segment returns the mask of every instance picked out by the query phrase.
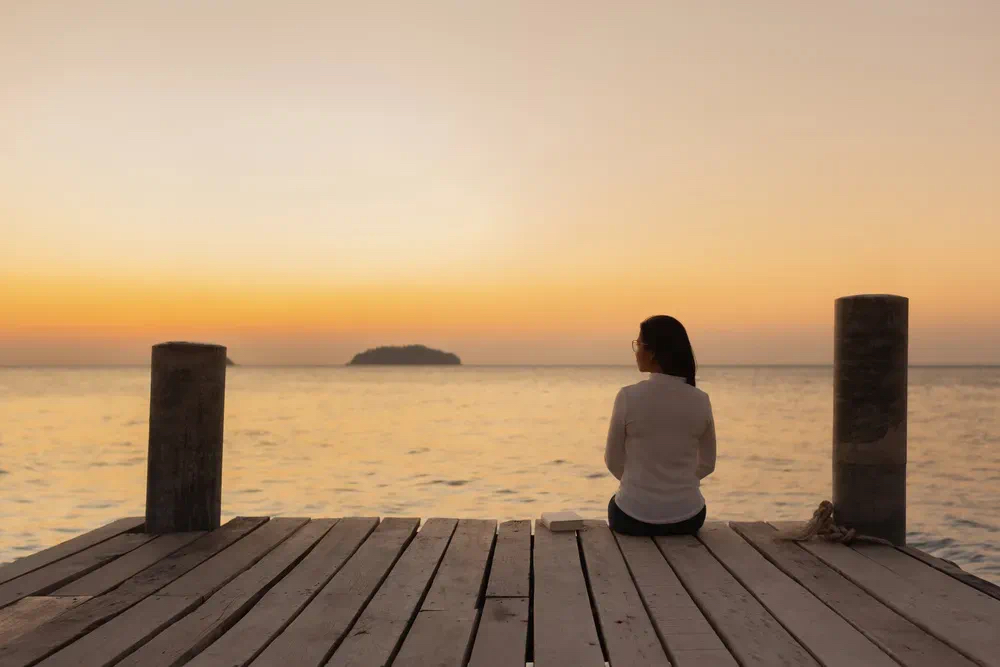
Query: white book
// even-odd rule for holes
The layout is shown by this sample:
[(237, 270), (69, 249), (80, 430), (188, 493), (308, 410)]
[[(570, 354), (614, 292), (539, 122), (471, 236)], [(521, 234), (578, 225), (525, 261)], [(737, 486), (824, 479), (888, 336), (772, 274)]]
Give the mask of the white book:
[(541, 523), (552, 532), (577, 530), (583, 528), (583, 518), (574, 512), (568, 511), (560, 511), (558, 512), (546, 512), (541, 515)]

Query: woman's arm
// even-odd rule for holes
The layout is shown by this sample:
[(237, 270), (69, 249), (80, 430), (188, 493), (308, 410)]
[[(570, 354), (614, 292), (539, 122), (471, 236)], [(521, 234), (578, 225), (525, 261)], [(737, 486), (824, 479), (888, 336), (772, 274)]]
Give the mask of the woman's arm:
[(623, 387), (618, 393), (615, 399), (608, 434), (605, 455), (605, 462), (609, 470), (615, 478), (620, 480), (624, 472), (625, 460), (625, 436), (626, 432), (625, 425), (626, 404), (625, 391)]
[(716, 463), (716, 436), (714, 420), (710, 400), (706, 398), (708, 405), (708, 418), (705, 430), (699, 439), (698, 452), (698, 463), (696, 471), (697, 477), (702, 480), (714, 471)]

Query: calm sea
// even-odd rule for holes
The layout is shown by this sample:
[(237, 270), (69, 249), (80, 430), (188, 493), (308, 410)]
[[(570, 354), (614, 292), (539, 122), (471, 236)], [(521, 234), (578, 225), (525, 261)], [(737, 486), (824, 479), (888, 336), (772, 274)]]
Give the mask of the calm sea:
[[(237, 515), (386, 515), (532, 518), (547, 510), (566, 509), (601, 518), (617, 483), (602, 465), (607, 419), (616, 389), (643, 376), (625, 367), (281, 368), (236, 367), (228, 374), (224, 478), (224, 519)], [(144, 512), (149, 381), (148, 368), (90, 368), (82, 369), (0, 369), (0, 563), (30, 553), (112, 520)], [(719, 441), (718, 471), (704, 484), (711, 519), (806, 519), (831, 490), (832, 371), (828, 368), (702, 368), (698, 384), (712, 395)], [(912, 368), (909, 393), (909, 542), (1000, 583), (1000, 368)]]

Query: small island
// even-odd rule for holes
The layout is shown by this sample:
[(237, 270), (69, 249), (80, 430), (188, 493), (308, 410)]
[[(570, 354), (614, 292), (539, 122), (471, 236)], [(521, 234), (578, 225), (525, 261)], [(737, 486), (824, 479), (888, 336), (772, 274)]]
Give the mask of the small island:
[(236, 366), (236, 363), (233, 361), (228, 357), (226, 359), (226, 366), (232, 367), (230, 366)]
[(354, 356), (348, 365), (461, 365), (458, 355), (429, 348), (423, 345), (408, 345), (406, 346), (385, 346), (367, 350)]

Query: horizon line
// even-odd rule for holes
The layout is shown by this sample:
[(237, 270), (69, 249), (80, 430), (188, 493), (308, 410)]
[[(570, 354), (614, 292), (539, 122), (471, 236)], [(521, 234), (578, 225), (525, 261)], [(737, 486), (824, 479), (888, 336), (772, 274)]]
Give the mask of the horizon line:
[[(615, 363), (561, 363), (551, 364), (529, 363), (487, 364), (459, 364), (455, 365), (433, 364), (374, 364), (326, 363), (310, 364), (235, 364), (226, 368), (357, 368), (374, 367), (378, 368), (401, 367), (494, 368), (632, 368), (635, 364)], [(79, 364), (0, 364), (0, 369), (74, 369), (97, 368), (148, 368), (151, 363), (114, 364), (83, 363)], [(715, 363), (713, 364), (699, 364), (698, 368), (834, 368), (834, 363)], [(1000, 368), (1000, 363), (923, 363), (919, 364), (908, 364), (907, 368), (978, 369)]]

